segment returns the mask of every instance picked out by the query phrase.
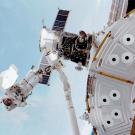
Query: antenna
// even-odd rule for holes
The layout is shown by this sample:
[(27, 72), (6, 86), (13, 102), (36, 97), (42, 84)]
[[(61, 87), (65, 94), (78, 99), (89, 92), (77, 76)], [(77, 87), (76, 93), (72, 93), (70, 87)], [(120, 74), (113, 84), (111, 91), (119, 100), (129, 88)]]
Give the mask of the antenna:
[(44, 21), (44, 18), (42, 18), (42, 22), (41, 20), (42, 26), (44, 28), (46, 28)]

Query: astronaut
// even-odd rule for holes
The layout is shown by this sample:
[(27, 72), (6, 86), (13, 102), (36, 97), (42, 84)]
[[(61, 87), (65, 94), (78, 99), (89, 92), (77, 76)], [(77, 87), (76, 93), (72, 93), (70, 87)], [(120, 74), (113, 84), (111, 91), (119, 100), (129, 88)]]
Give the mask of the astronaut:
[(57, 56), (57, 53), (54, 51), (48, 51), (46, 48), (43, 53), (42, 59), (46, 60), (48, 64), (42, 70), (40, 67), (37, 69), (36, 70), (33, 66), (27, 74), (24, 79), (23, 79), (18, 83), (15, 84), (8, 89), (7, 90), (5, 94), (5, 96), (2, 100), (2, 102), (5, 106), (8, 111), (12, 110), (17, 107), (23, 107), (27, 105), (26, 99), (32, 94), (32, 90), (36, 85), (38, 83), (42, 81), (43, 77), (43, 75), (46, 75), (48, 71), (47, 68), (49, 67), (53, 69), (54, 67), (54, 69), (59, 68), (55, 65), (61, 65), (60, 62), (60, 61)]
[(79, 35), (75, 42), (75, 47), (78, 51), (79, 48), (80, 51), (87, 48), (87, 43), (88, 39), (87, 41), (87, 35), (84, 31), (80, 31), (79, 34)]
[(7, 90), (5, 94), (5, 96), (2, 100), (3, 103), (8, 111), (12, 110), (17, 107), (23, 107), (27, 105), (26, 99), (32, 94), (32, 90), (37, 83), (42, 79), (43, 72), (44, 71), (40, 69), (36, 71), (37, 70), (31, 69), (28, 73), (25, 78), (18, 83), (14, 85), (8, 89)]

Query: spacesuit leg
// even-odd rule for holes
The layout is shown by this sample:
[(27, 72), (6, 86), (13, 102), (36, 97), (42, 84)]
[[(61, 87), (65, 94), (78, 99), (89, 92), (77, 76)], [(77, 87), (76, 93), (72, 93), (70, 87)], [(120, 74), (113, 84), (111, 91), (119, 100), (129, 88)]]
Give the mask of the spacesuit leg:
[(40, 79), (42, 78), (42, 74), (35, 74), (35, 76), (30, 80), (26, 86), (27, 88), (26, 87), (27, 91), (28, 92), (25, 92), (29, 94), (36, 85), (38, 82), (39, 84)]
[(24, 79), (20, 81), (20, 84), (25, 85), (31, 80), (29, 79), (32, 79), (34, 77), (35, 73), (35, 71), (31, 69), (26, 75)]

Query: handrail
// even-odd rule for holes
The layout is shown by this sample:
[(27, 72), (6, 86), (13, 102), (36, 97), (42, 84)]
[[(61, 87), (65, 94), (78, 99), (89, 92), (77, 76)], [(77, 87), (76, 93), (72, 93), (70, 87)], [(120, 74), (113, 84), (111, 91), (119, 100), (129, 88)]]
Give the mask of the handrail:
[(135, 9), (132, 10), (128, 13), (126, 15), (124, 18), (125, 18), (134, 13), (135, 13)]
[(89, 114), (90, 112), (90, 108), (91, 110), (90, 106), (90, 102), (89, 104), (90, 100), (88, 99), (90, 99), (89, 95), (86, 95), (86, 100), (85, 98), (86, 105), (86, 109)]
[(130, 135), (135, 135), (135, 116), (134, 118), (131, 131)]
[(127, 83), (132, 84), (134, 84), (134, 82), (130, 80), (129, 80), (116, 76), (110, 74), (102, 71), (96, 71), (98, 72), (95, 72), (99, 74), (110, 78), (116, 80)]
[(102, 41), (98, 48), (92, 61), (92, 62), (96, 61), (97, 57), (97, 56), (99, 53), (104, 44), (108, 37), (110, 37), (111, 33), (111, 31), (109, 31), (105, 36)]
[(93, 95), (93, 90), (92, 92), (93, 86), (93, 82), (95, 78), (96, 80), (95, 75), (93, 76), (88, 75), (87, 83), (87, 87), (86, 91), (87, 89), (86, 94), (86, 101), (85, 99), (86, 103), (86, 109), (89, 114), (90, 112), (90, 108), (91, 110), (90, 105), (90, 95)]

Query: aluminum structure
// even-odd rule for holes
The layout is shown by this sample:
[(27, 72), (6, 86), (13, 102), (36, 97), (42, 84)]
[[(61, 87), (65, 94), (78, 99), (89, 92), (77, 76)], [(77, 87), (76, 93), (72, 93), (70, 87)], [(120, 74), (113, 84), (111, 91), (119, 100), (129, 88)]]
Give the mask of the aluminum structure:
[[(87, 83), (86, 103), (88, 119), (92, 124), (94, 128), (94, 134), (101, 135), (134, 135), (133, 132), (134, 125), (133, 123), (135, 115), (135, 88), (134, 84), (135, 78), (135, 72), (134, 68), (135, 64), (135, 25), (135, 15), (133, 11), (128, 14), (124, 17), (120, 19), (110, 27), (105, 30), (105, 34), (102, 35), (103, 37), (99, 44), (99, 48), (93, 56)], [(98, 36), (97, 39), (98, 41)], [(132, 129), (132, 134), (131, 132)]]
[(116, 21), (125, 16), (126, 16), (127, 12), (128, 13), (135, 8), (135, 0), (112, 0), (112, 4), (110, 13), (108, 21), (107, 25), (108, 23), (109, 27), (111, 25)]
[[(77, 34), (66, 32), (64, 30), (67, 20), (70, 11), (63, 10), (59, 10), (55, 21), (53, 26), (51, 30), (46, 28), (45, 26), (42, 27), (39, 46), (42, 54), (39, 66), (30, 70), (24, 79), (13, 85), (13, 86), (6, 90), (5, 96), (2, 101), (6, 107), (6, 109), (10, 111), (16, 107), (22, 107), (27, 104), (26, 100), (31, 93), (35, 85), (39, 83), (49, 85), (49, 79), (52, 71), (57, 70), (63, 85), (66, 100), (73, 133), (73, 135), (80, 135), (79, 131), (76, 117), (73, 105), (71, 96), (70, 85), (67, 78), (65, 74), (62, 70), (63, 65), (60, 59), (70, 60), (78, 64), (77, 70), (82, 70), (82, 67), (89, 67), (89, 63), (91, 63), (87, 82), (86, 99), (86, 111), (83, 116), (83, 118), (93, 125), (93, 135), (134, 135), (135, 119), (135, 88), (134, 84), (135, 78), (135, 69), (134, 71), (135, 63), (135, 16), (134, 11), (135, 5), (131, 5), (135, 2), (134, 1), (128, 0), (113, 0), (108, 26), (105, 30), (95, 35), (87, 34), (83, 31), (81, 31)], [(90, 52), (93, 46), (97, 47), (97, 51), (90, 56)]]

